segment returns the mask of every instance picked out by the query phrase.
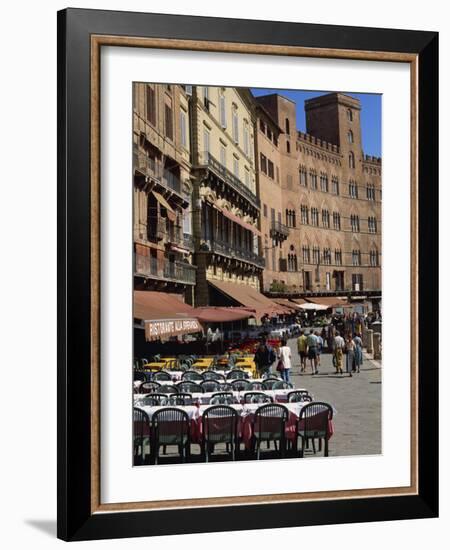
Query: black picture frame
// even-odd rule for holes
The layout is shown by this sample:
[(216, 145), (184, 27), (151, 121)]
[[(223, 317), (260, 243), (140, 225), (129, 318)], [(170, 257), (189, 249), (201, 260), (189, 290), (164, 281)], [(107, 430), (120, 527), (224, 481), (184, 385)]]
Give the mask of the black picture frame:
[[(78, 9), (58, 11), (58, 519), (57, 536), (65, 540), (80, 540), (267, 528), (436, 517), (438, 513), (438, 234), (438, 33), (432, 32), (289, 23)], [(90, 127), (91, 85), (90, 72), (92, 34), (274, 45), (361, 51), (403, 52), (418, 55), (418, 101), (417, 105), (418, 143), (418, 303), (419, 363), (418, 378), (418, 495), (260, 504), (248, 505), (244, 514), (241, 506), (207, 507), (184, 509), (92, 513), (91, 500), (92, 475), (91, 466), (91, 323), (91, 264)]]

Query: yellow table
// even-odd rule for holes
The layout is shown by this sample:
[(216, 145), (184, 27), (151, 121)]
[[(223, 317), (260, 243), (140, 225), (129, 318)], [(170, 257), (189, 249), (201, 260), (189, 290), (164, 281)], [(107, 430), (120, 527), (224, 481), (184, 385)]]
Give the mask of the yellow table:
[(145, 370), (159, 370), (164, 369), (165, 365), (166, 367), (166, 362), (159, 361), (161, 362), (154, 362), (145, 364), (142, 368)]
[(201, 358), (197, 360), (192, 364), (192, 368), (203, 369), (207, 369), (213, 364), (214, 358)]

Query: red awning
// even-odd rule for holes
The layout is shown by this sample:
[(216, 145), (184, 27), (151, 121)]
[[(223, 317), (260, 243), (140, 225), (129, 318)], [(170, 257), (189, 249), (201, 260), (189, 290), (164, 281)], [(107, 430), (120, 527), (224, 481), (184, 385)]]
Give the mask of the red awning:
[(215, 207), (227, 218), (243, 227), (243, 228), (251, 231), (257, 235), (257, 236), (261, 236), (261, 232), (253, 225), (247, 222), (246, 222), (241, 218), (230, 211), (224, 208)]
[(184, 303), (180, 295), (153, 291), (134, 291), (134, 308), (133, 317), (144, 322), (146, 340), (166, 339), (171, 336), (204, 332), (201, 325), (195, 314), (195, 310), (189, 305)]
[(213, 286), (236, 302), (249, 309), (254, 310), (257, 318), (267, 315), (271, 316), (276, 315), (281, 315), (290, 314), (290, 310), (274, 302), (249, 285), (213, 280), (215, 281), (207, 281)]
[(256, 313), (254, 309), (241, 307), (223, 307), (210, 306), (206, 307), (201, 307), (195, 308), (195, 315), (202, 323), (214, 323), (231, 322), (246, 319), (250, 317), (255, 317)]

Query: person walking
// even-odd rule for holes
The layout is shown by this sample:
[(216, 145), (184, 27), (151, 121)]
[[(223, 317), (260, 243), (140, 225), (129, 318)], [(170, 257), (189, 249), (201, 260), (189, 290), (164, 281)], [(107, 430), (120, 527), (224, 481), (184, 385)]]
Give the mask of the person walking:
[(281, 342), (281, 345), (278, 352), (279, 363), (278, 364), (280, 367), (280, 374), (282, 378), (285, 382), (290, 383), (290, 379), (291, 359), (291, 348), (287, 345), (287, 341), (284, 337)]
[(276, 358), (276, 355), (274, 351), (267, 343), (265, 338), (262, 338), (254, 356), (254, 360), (258, 373), (261, 378), (267, 376), (271, 374), (270, 370), (272, 365)]
[(315, 334), (317, 338), (317, 363), (316, 374), (318, 374), (318, 368), (320, 367), (321, 363), (320, 358), (321, 360), (321, 356), (324, 346), (324, 341), (318, 329), (316, 332), (315, 330)]
[(333, 344), (335, 363), (336, 373), (343, 374), (342, 364), (343, 360), (343, 353), (345, 346), (345, 342), (343, 338), (338, 331), (336, 333)]
[(363, 360), (362, 346), (362, 339), (360, 333), (357, 333), (353, 339), (353, 341), (355, 345), (355, 352), (354, 363), (355, 369), (357, 373), (360, 373), (360, 368), (362, 364)]
[(345, 345), (346, 355), (346, 371), (351, 378), (353, 369), (354, 371), (355, 351), (355, 344), (350, 334), (347, 337)]
[(300, 372), (304, 372), (306, 367), (307, 349), (307, 338), (304, 332), (304, 330), (300, 330), (300, 335), (297, 339), (297, 345), (298, 353), (300, 357)]
[(317, 364), (317, 358), (318, 338), (314, 333), (312, 329), (311, 329), (307, 338), (307, 351), (310, 362), (312, 373), (314, 375), (318, 373)]

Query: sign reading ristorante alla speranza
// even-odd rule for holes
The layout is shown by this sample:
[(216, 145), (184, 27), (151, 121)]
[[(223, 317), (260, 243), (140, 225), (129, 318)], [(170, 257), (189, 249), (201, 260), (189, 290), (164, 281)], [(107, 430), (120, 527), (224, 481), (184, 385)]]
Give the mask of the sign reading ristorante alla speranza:
[(203, 331), (202, 327), (198, 320), (194, 318), (186, 318), (182, 319), (170, 319), (148, 320), (145, 321), (145, 336), (147, 341), (166, 338), (172, 336), (184, 334), (195, 333)]

